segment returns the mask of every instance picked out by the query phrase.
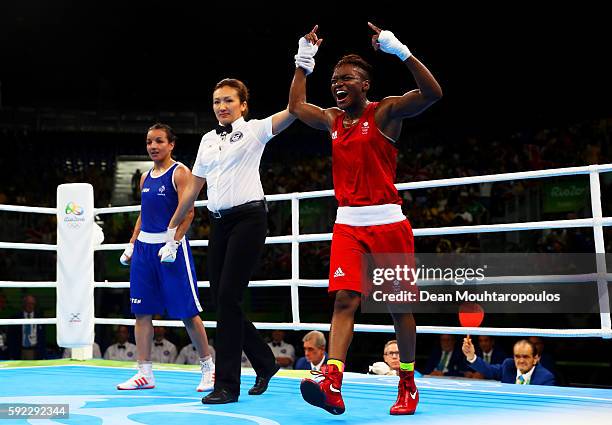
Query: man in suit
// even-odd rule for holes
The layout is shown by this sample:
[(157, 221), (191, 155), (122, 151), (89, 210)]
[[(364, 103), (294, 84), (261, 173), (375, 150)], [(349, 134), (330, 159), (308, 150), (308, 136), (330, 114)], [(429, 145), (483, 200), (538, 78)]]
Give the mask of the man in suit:
[(324, 365), (327, 360), (326, 345), (326, 340), (324, 334), (319, 331), (312, 331), (303, 336), (303, 344), (305, 356), (298, 359), (295, 364), (295, 370), (320, 370), (321, 366)]
[(399, 353), (398, 345), (397, 344), (397, 340), (389, 340), (385, 345), (383, 351), (383, 362), (375, 362), (373, 365), (369, 366), (369, 373), (377, 375), (398, 375), (400, 366)]
[[(8, 345), (10, 351), (9, 356), (11, 359), (34, 360), (46, 358), (46, 342), (45, 329), (43, 325), (24, 324), (20, 326), (12, 326), (9, 328)], [(28, 294), (23, 297), (23, 310), (15, 318), (39, 318), (40, 316), (36, 310), (36, 297)]]
[(486, 335), (479, 335), (478, 338), (478, 347), (476, 348), (476, 352), (477, 356), (481, 358), (488, 364), (501, 364), (508, 356), (503, 349), (496, 346), (496, 342), (494, 337)]
[[(484, 362), (488, 364), (500, 364), (508, 357), (504, 351), (496, 346), (494, 337), (486, 335), (482, 335), (478, 337), (478, 347), (476, 347), (476, 355), (484, 360)], [(478, 372), (467, 370), (464, 374), (465, 378), (480, 379), (484, 379), (484, 375)]]
[(464, 360), (460, 350), (456, 343), (455, 335), (443, 334), (439, 338), (439, 346), (434, 347), (425, 368), (420, 372), (425, 375), (438, 376), (463, 376), (466, 368)]
[(469, 367), (483, 374), (485, 378), (499, 380), (503, 383), (510, 383), (526, 385), (555, 385), (555, 378), (553, 374), (542, 366), (537, 364), (538, 357), (536, 348), (534, 344), (528, 340), (524, 339), (517, 341), (513, 348), (514, 359), (508, 358), (501, 364), (488, 364), (476, 355), (474, 346), (469, 336), (464, 338), (462, 350), (467, 360)]

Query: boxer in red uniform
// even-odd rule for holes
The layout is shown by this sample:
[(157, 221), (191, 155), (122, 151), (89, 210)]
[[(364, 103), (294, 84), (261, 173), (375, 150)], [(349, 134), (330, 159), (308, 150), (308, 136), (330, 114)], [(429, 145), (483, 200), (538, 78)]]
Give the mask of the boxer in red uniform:
[[(367, 23), (373, 31), (372, 42), (374, 49), (398, 56), (413, 75), (418, 88), (399, 96), (387, 97), (379, 102), (371, 102), (366, 98), (370, 85), (371, 66), (357, 55), (346, 55), (335, 65), (330, 89), (338, 107), (324, 109), (306, 102), (306, 76), (312, 72), (315, 64), (314, 57), (322, 41), (316, 34), (318, 27), (300, 39), (294, 78), (290, 90), (289, 111), (311, 127), (329, 132), (331, 136), (334, 188), (339, 207), (333, 233), (330, 264), (329, 293), (336, 293), (330, 333), (329, 360), (321, 369), (320, 382), (306, 379), (301, 382), (302, 395), (307, 402), (337, 415), (343, 413), (345, 409), (341, 394), (342, 379), (347, 351), (353, 335), (354, 315), (360, 304), (361, 255), (371, 253), (414, 253), (414, 244), (411, 226), (401, 210), (401, 200), (394, 185), (396, 173), (397, 150), (396, 144), (401, 132), (403, 119), (418, 115), (443, 96), (440, 86), (425, 66), (390, 32)], [(416, 339), (416, 325), (412, 314), (392, 312), (400, 356), (400, 378), (397, 401), (390, 409), (391, 415), (414, 414), (418, 403), (418, 392), (414, 380), (414, 366)]]

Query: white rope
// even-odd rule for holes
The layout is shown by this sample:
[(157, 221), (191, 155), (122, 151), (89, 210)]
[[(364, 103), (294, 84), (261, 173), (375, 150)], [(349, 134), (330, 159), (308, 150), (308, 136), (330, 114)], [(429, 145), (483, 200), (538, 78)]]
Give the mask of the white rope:
[[(600, 276), (596, 273), (591, 273), (587, 274), (563, 275), (540, 275), (518, 276), (504, 276), (488, 277), (480, 281), (458, 286), (456, 287), (475, 285), (535, 284), (556, 283), (560, 284), (564, 283), (568, 284), (573, 283), (592, 283), (597, 281)], [(296, 285), (301, 287), (322, 288), (328, 288), (329, 279), (276, 279), (274, 280), (263, 280), (251, 281), (248, 286), (250, 288), (273, 287), (290, 287)], [(94, 288), (129, 288), (129, 282), (125, 281), (119, 281), (111, 282), (106, 281), (102, 282), (94, 282)], [(421, 281), (418, 283), (419, 287), (445, 285), (449, 285), (447, 280), (433, 280)], [(198, 281), (197, 286), (200, 288), (210, 288), (210, 281)], [(607, 273), (605, 277), (607, 281), (612, 281), (612, 273)], [(0, 287), (2, 287), (3, 282), (0, 282)], [(34, 287), (37, 285), (30, 285)]]
[[(529, 336), (556, 337), (602, 337), (608, 334), (599, 329), (560, 329), (526, 328), (459, 327), (441, 326), (417, 326), (417, 333), (426, 334), (484, 335), (507, 336), (518, 336), (522, 337)], [(284, 330), (304, 331), (309, 330), (329, 331), (331, 325), (327, 323), (287, 323), (265, 322), (254, 322), (257, 329), (275, 330), (279, 329)], [(360, 332), (395, 333), (394, 326), (388, 325), (355, 324), (355, 331)], [(126, 325), (131, 326), (135, 324), (135, 319), (99, 318), (95, 318), (95, 324), (118, 325)], [(159, 320), (153, 320), (154, 326), (178, 327), (184, 326), (183, 321)], [(206, 328), (216, 328), (216, 321), (203, 321)]]
[(13, 249), (30, 250), (53, 251), (57, 251), (57, 245), (46, 244), (28, 243), (18, 243), (4, 242), (0, 242), (0, 249)]
[(27, 319), (23, 318), (21, 319), (0, 319), (0, 325), (14, 325), (37, 324), (47, 324), (54, 325), (58, 322), (56, 318), (29, 318)]
[(57, 282), (45, 281), (0, 281), (0, 288), (53, 288), (57, 287)]
[(31, 213), (46, 214), (57, 215), (57, 208), (38, 207), (34, 207), (14, 205), (0, 204), (0, 211), (16, 212)]

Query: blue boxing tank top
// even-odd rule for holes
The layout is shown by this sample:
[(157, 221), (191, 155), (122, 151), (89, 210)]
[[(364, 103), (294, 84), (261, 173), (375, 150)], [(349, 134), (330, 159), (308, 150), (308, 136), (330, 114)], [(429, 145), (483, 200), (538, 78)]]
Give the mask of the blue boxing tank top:
[(173, 182), (173, 175), (177, 167), (182, 164), (176, 162), (167, 170), (162, 175), (155, 177), (152, 176), (152, 168), (147, 174), (141, 192), (141, 230), (148, 233), (159, 233), (166, 232), (168, 225), (178, 206), (178, 195)]

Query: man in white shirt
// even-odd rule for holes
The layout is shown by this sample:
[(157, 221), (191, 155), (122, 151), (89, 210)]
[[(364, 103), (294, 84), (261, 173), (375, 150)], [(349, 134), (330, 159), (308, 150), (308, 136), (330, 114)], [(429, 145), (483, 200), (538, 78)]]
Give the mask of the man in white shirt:
[(295, 348), (290, 344), (284, 341), (285, 332), (282, 330), (274, 330), (272, 333), (272, 341), (268, 343), (276, 359), (276, 363), (283, 369), (293, 369), (293, 364), (295, 360)]
[(177, 356), (177, 350), (176, 346), (165, 338), (166, 332), (166, 328), (162, 326), (156, 326), (154, 329), (154, 339), (151, 351), (151, 361), (157, 363), (174, 363)]
[[(101, 351), (99, 346), (95, 341), (92, 346), (92, 357), (94, 358), (101, 359), (102, 357)], [(72, 349), (70, 348), (65, 348), (63, 351), (62, 358), (71, 358), (72, 356)]]
[(117, 342), (114, 344), (108, 347), (104, 354), (104, 359), (108, 360), (131, 361), (136, 360), (136, 345), (128, 341), (129, 335), (128, 327), (124, 325), (120, 325), (117, 330), (116, 337)]
[[(191, 343), (182, 348), (176, 358), (175, 363), (178, 364), (200, 364), (200, 359), (196, 347)], [(215, 361), (216, 354), (214, 349), (209, 340), (209, 350), (212, 357), (213, 361)]]

